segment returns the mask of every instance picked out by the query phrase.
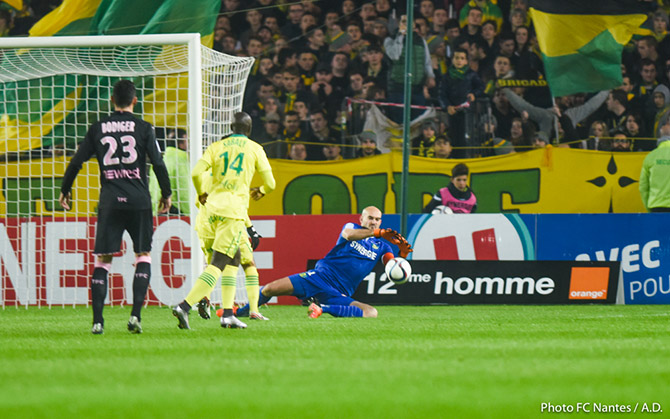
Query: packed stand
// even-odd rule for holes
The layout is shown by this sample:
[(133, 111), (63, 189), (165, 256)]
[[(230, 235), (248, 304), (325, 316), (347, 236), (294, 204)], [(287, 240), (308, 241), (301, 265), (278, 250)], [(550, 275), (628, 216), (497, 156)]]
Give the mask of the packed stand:
[[(366, 125), (373, 107), (395, 124), (402, 125), (405, 72), (405, 38), (410, 25), (414, 30), (411, 63), (411, 119), (433, 109), (431, 116), (418, 123), (410, 140), (412, 155), (433, 158), (458, 158), (488, 156), (524, 151), (548, 145), (606, 151), (648, 151), (654, 149), (662, 128), (670, 123), (670, 38), (669, 1), (640, 1), (650, 17), (644, 25), (651, 35), (634, 37), (624, 50), (622, 60), (623, 85), (616, 89), (551, 99), (534, 28), (529, 16), (527, 0), (417, 0), (412, 25), (407, 22), (404, 2), (342, 0), (307, 2), (222, 0), (214, 34), (214, 49), (232, 55), (256, 57), (247, 85), (244, 110), (253, 117), (252, 138), (262, 144), (270, 158), (316, 161), (335, 160), (372, 156), (399, 146), (402, 142), (379, 138), (379, 133)], [(31, 25), (61, 2), (57, 0), (33, 0), (22, 11), (0, 8), (0, 35), (5, 36), (26, 36)]]

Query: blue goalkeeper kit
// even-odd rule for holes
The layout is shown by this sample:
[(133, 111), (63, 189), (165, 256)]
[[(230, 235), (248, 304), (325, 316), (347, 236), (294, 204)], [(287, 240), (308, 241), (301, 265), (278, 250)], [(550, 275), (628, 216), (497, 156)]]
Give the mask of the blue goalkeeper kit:
[[(385, 253), (393, 253), (391, 246), (384, 239), (372, 237), (356, 241), (348, 241), (340, 234), (336, 244), (324, 258), (317, 262), (315, 269), (318, 273), (322, 273), (321, 278), (326, 284), (347, 296), (351, 296), (365, 276), (369, 274), (377, 263)], [(359, 224), (347, 223), (342, 230), (349, 229), (363, 229)]]

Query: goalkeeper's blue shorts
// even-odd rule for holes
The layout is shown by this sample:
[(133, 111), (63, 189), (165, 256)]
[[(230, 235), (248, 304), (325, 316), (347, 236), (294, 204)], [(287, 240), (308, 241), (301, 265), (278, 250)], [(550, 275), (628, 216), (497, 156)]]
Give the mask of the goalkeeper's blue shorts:
[(327, 273), (317, 270), (310, 270), (305, 272), (288, 276), (291, 282), (294, 290), (292, 295), (302, 300), (312, 297), (316, 298), (320, 304), (333, 305), (341, 305), (348, 306), (356, 300), (342, 293), (327, 283), (324, 279)]

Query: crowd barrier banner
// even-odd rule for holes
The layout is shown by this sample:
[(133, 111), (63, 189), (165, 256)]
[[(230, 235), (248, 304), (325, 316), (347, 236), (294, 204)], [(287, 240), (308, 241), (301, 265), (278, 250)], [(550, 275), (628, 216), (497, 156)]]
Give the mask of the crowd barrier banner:
[[(474, 261), (475, 265), (489, 261), (568, 261), (621, 262), (623, 298), (626, 304), (670, 304), (670, 225), (665, 214), (593, 214), (579, 215), (557, 214), (534, 215), (522, 214), (420, 215), (410, 215), (408, 239), (415, 249), (408, 257), (417, 275), (425, 262), (443, 261)], [(0, 219), (0, 297), (5, 304), (87, 304), (89, 296), (88, 285), (93, 268), (93, 235), (96, 220), (94, 216), (83, 220), (47, 220), (37, 217)], [(253, 217), (253, 223), (263, 237), (254, 255), (262, 284), (305, 270), (308, 260), (323, 258), (335, 244), (346, 222), (358, 222), (359, 215), (284, 216)], [(159, 217), (153, 239), (150, 300), (170, 305), (183, 300), (194, 280), (189, 275), (191, 254), (200, 250), (191, 248), (189, 218)], [(134, 256), (130, 239), (126, 234), (121, 254), (114, 261), (110, 278), (110, 303), (131, 303)], [(382, 226), (398, 230), (400, 222), (399, 215), (384, 215)], [(294, 297), (279, 297), (279, 303), (296, 304)], [(456, 278), (447, 262), (442, 276)], [(463, 276), (474, 278), (474, 273), (464, 272)], [(375, 291), (384, 284), (376, 280)], [(361, 286), (369, 287), (369, 280)]]
[[(407, 201), (408, 213), (420, 213), (435, 192), (448, 184), (454, 164), (465, 162), (470, 168), (470, 184), (478, 199), (478, 213), (628, 213), (645, 211), (639, 195), (638, 180), (645, 153), (612, 153), (549, 147), (544, 149), (487, 158), (458, 160), (411, 157)], [(251, 201), (249, 214), (256, 216), (307, 214), (356, 214), (369, 205), (377, 206), (385, 213), (395, 213), (399, 208), (402, 156), (398, 151), (368, 158), (330, 162), (296, 162), (285, 160), (271, 160), (278, 188), (260, 201)], [(73, 211), (66, 213), (57, 202), (63, 175), (69, 159), (59, 158), (0, 165), (0, 217), (60, 216), (73, 215), (94, 216), (99, 192), (98, 166), (94, 160), (85, 164), (73, 187)], [(28, 165), (34, 165), (32, 173), (44, 173), (45, 177), (28, 177)], [(260, 184), (260, 179), (256, 178), (254, 184)]]
[(410, 218), (410, 232), (407, 237), (415, 250), (411, 255), (412, 262), (426, 260), (516, 260), (621, 261), (623, 295), (626, 304), (670, 304), (670, 225), (667, 214), (654, 213), (650, 214), (527, 214), (415, 215)]
[(619, 279), (619, 262), (541, 261), (412, 261), (412, 274), (407, 282), (398, 286), (388, 280), (381, 265), (368, 275), (353, 297), (357, 300), (372, 304), (535, 304), (612, 304), (616, 302)]

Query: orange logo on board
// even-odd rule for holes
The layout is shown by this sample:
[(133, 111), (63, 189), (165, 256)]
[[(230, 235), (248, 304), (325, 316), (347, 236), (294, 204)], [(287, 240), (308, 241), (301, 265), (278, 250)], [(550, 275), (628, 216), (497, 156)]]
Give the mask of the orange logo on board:
[(570, 287), (569, 294), (569, 299), (596, 300), (603, 300), (607, 298), (607, 292), (610, 268), (608, 267), (573, 267), (571, 273)]

